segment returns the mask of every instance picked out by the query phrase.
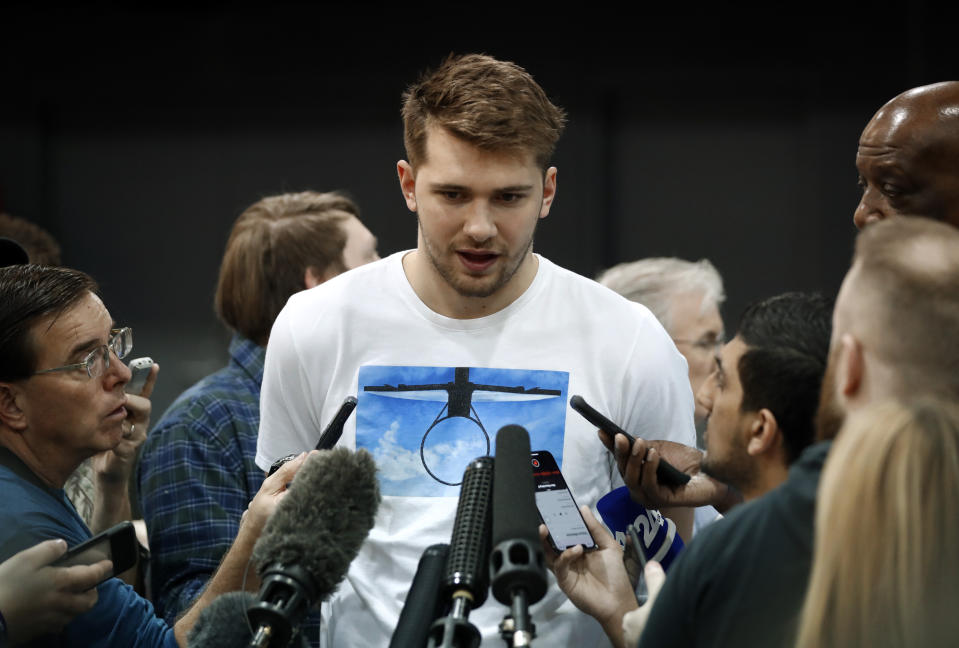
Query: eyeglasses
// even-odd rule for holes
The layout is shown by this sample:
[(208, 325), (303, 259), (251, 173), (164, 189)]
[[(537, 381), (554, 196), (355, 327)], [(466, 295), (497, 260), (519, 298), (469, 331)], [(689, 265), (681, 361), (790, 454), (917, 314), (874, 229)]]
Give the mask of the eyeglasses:
[(81, 363), (70, 364), (36, 372), (32, 375), (39, 375), (54, 372), (84, 369), (89, 378), (96, 378), (102, 375), (110, 365), (111, 350), (120, 360), (128, 355), (132, 348), (133, 340), (132, 329), (128, 327), (111, 330), (111, 338), (107, 344), (97, 347), (88, 354)]

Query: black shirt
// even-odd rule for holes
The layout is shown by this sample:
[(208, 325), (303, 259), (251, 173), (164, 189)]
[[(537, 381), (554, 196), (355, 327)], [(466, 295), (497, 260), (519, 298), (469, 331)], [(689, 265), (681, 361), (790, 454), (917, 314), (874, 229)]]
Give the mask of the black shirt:
[(790, 469), (786, 482), (758, 499), (738, 507), (726, 517), (704, 529), (679, 557), (672, 568), (652, 610), (639, 644), (640, 648), (663, 648), (671, 646), (792, 647), (808, 581), (812, 557), (815, 498), (822, 466), (831, 443), (825, 442), (808, 447)]

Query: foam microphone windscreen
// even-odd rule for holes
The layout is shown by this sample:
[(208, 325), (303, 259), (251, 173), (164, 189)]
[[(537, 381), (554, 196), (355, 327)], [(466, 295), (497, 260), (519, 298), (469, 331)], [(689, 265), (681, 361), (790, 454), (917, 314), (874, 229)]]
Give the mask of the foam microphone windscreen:
[(465, 470), (451, 539), (444, 587), (448, 595), (459, 589), (467, 589), (473, 597), (472, 608), (477, 608), (485, 602), (488, 592), (488, 565), (490, 545), (491, 499), (494, 470), (493, 457), (483, 456), (472, 461)]
[(253, 637), (246, 615), (248, 607), (256, 600), (255, 595), (249, 592), (237, 591), (223, 594), (212, 601), (199, 615), (196, 622), (189, 632), (187, 638), (188, 646), (198, 648), (235, 648), (247, 646)]
[(309, 455), (298, 471), (285, 495), (266, 524), (253, 550), (252, 559), (260, 576), (270, 567), (276, 565), (298, 565), (313, 578), (318, 601), (326, 600), (342, 580), (373, 525), (380, 499), (375, 462), (366, 450), (352, 451), (344, 447)]
[(528, 433), (523, 427), (516, 425), (508, 425), (499, 430), (496, 437), (495, 457), (496, 471), (493, 487), (493, 523), (492, 540), (494, 546), (505, 540), (526, 539), (539, 544), (538, 526), (540, 518), (535, 503), (535, 486), (530, 456), (530, 442)]

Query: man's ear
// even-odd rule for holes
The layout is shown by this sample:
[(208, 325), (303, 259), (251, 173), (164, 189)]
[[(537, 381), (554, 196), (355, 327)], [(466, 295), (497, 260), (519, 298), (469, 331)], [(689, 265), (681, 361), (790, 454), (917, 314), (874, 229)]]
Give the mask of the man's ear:
[(416, 213), (417, 207), (415, 193), (415, 176), (414, 171), (409, 162), (402, 160), (397, 163), (397, 171), (402, 193), (409, 210)]
[(755, 414), (755, 418), (749, 428), (746, 443), (747, 453), (752, 456), (766, 454), (776, 449), (781, 443), (781, 435), (775, 415), (768, 409), (762, 408)]
[(22, 393), (18, 386), (10, 383), (0, 383), (0, 420), (8, 427), (14, 430), (19, 431), (26, 429), (27, 425), (26, 414), (20, 406), (20, 401), (22, 397)]
[(848, 399), (853, 398), (859, 391), (863, 383), (865, 366), (862, 346), (860, 342), (850, 334), (846, 333), (840, 339), (840, 346), (836, 379), (836, 387), (843, 396)]
[(546, 217), (549, 212), (556, 195), (557, 187), (557, 171), (556, 167), (549, 167), (546, 172), (544, 179), (543, 200), (541, 210), (539, 217), (541, 219)]

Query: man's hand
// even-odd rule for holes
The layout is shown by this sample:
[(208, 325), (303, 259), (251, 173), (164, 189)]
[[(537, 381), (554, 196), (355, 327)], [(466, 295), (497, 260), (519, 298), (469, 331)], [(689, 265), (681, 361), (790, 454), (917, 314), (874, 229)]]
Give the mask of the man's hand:
[(644, 570), (648, 594), (648, 601), (642, 606), (623, 615), (622, 630), (626, 645), (633, 646), (637, 645), (644, 629), (656, 598), (664, 585), (666, 576), (660, 564), (655, 561), (649, 561)]
[[(703, 454), (700, 450), (670, 441), (648, 441), (637, 437), (631, 449), (626, 438), (618, 433), (614, 439), (600, 429), (599, 436), (604, 445), (613, 452), (621, 475), (634, 500), (648, 508), (693, 507), (708, 505), (722, 506), (728, 495), (728, 486), (700, 472), (700, 465)], [(690, 482), (674, 488), (660, 484), (656, 477), (656, 469), (663, 456), (676, 468), (691, 475)]]
[(570, 599), (577, 608), (598, 620), (615, 646), (623, 646), (622, 627), (623, 614), (637, 607), (636, 599), (623, 563), (623, 551), (619, 544), (593, 515), (588, 507), (584, 506), (580, 509), (589, 531), (600, 548), (587, 552), (580, 544), (557, 554), (547, 542), (548, 531), (544, 525), (540, 525), (539, 531), (547, 565), (555, 574), (559, 587)]
[(309, 453), (305, 452), (283, 465), (272, 475), (266, 478), (241, 518), (238, 534), (217, 570), (200, 596), (174, 626), (175, 637), (180, 646), (187, 646), (187, 634), (194, 625), (203, 609), (219, 596), (228, 592), (240, 590), (245, 582), (247, 590), (255, 592), (259, 587), (259, 577), (251, 571), (247, 574), (253, 548), (269, 518), (288, 491), (288, 486), (309, 455), (319, 451), (314, 450)]
[(244, 533), (253, 534), (258, 537), (268, 519), (272, 514), (281, 500), (287, 494), (288, 486), (299, 469), (310, 455), (320, 451), (313, 450), (308, 453), (304, 452), (295, 458), (283, 464), (274, 474), (267, 477), (242, 516), (238, 537)]
[(54, 567), (49, 565), (67, 551), (66, 541), (58, 539), (45, 541), (17, 554), (0, 564), (0, 609), (7, 623), (8, 638), (13, 645), (43, 634), (57, 632), (76, 616), (91, 609), (97, 601), (97, 591), (94, 586), (111, 572), (112, 564), (108, 559), (93, 564), (68, 567)]
[(128, 394), (126, 403), (127, 417), (123, 424), (124, 436), (116, 447), (93, 456), (91, 462), (98, 487), (110, 484), (121, 484), (124, 490), (130, 478), (135, 464), (138, 449), (146, 439), (151, 413), (151, 404), (150, 397), (154, 388), (159, 370), (159, 364), (154, 364), (140, 395)]

